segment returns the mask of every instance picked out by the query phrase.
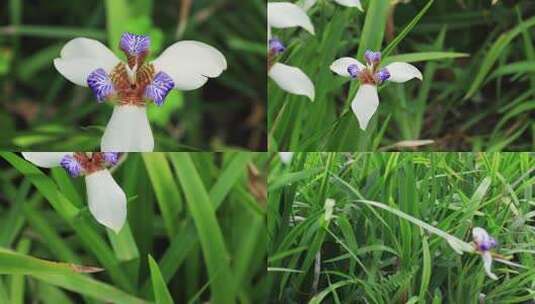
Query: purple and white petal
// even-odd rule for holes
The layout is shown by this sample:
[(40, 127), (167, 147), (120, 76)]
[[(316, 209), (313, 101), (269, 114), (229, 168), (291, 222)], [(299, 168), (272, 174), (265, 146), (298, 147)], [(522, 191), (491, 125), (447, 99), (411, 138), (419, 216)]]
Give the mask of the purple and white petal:
[(22, 152), (23, 157), (27, 160), (36, 165), (40, 167), (46, 168), (50, 168), (60, 166), (62, 159), (67, 155), (72, 156), (74, 152)]
[(180, 41), (167, 48), (157, 59), (152, 62), (157, 72), (163, 71), (170, 76), (173, 81), (176, 88), (182, 90), (193, 90), (202, 86), (207, 82), (208, 78), (214, 78), (220, 76), (223, 71), (227, 69), (227, 63), (225, 57), (221, 52), (207, 44), (196, 41)]
[(379, 103), (379, 99), (377, 90), (376, 86), (368, 84), (362, 84), (359, 88), (356, 95), (352, 102), (351, 107), (357, 119), (362, 130), (366, 130), (367, 127), (370, 120), (376, 111), (378, 107)]
[(126, 196), (124, 192), (113, 178), (108, 170), (102, 170), (91, 173), (85, 177), (87, 192), (89, 210), (98, 222), (118, 233), (123, 226), (126, 220), (127, 209), (126, 204)]
[(350, 57), (344, 57), (336, 60), (331, 64), (330, 69), (335, 73), (341, 76), (348, 77), (352, 77), (352, 76), (349, 72), (349, 68), (352, 66), (356, 66), (360, 70), (366, 69), (365, 68), (365, 67), (362, 63), (355, 59)]
[(145, 54), (149, 51), (151, 43), (150, 37), (148, 36), (129, 33), (123, 33), (120, 40), (120, 49), (124, 51), (127, 54), (131, 56), (137, 56)]
[(275, 38), (271, 38), (268, 43), (270, 52), (275, 54), (279, 54), (283, 53), (286, 49), (286, 48), (282, 42), (279, 39)]
[(370, 50), (366, 50), (368, 51), (365, 51), (364, 56), (368, 64), (376, 64), (380, 63), (382, 55), (381, 52), (374, 52)]
[(164, 102), (169, 92), (173, 89), (175, 85), (173, 79), (169, 75), (164, 72), (158, 72), (150, 84), (146, 88), (144, 94), (145, 98), (152, 100), (156, 105), (161, 106)]
[(285, 91), (293, 94), (306, 96), (312, 101), (314, 101), (315, 95), (315, 90), (314, 85), (305, 73), (298, 68), (279, 63), (275, 63), (269, 71), (269, 76), (272, 80), (276, 82), (279, 87)]
[(154, 148), (154, 141), (146, 111), (146, 107), (142, 107), (127, 105), (115, 107), (111, 118), (107, 125), (101, 141), (101, 152), (113, 152), (117, 151), (126, 152), (152, 152)]
[(117, 152), (103, 152), (102, 154), (104, 159), (108, 165), (113, 166), (117, 164), (119, 159), (119, 153)]
[(87, 81), (89, 74), (97, 69), (101, 68), (109, 74), (120, 61), (107, 47), (97, 40), (85, 38), (75, 38), (67, 43), (62, 49), (59, 58), (54, 59), (54, 66), (65, 78), (74, 83), (81, 86), (88, 86)]
[(112, 82), (109, 76), (104, 69), (100, 68), (90, 73), (87, 79), (87, 83), (90, 89), (92, 90), (96, 97), (98, 102), (102, 102), (106, 100), (109, 96), (115, 93), (115, 90)]
[(492, 259), (492, 255), (490, 251), (484, 251), (483, 253), (482, 251), (482, 256), (483, 264), (485, 272), (491, 279), (496, 280), (499, 278), (491, 271), (493, 258)]
[(315, 34), (314, 27), (304, 9), (292, 3), (286, 2), (268, 2), (268, 27), (281, 28), (302, 27), (313, 35)]
[(423, 76), (419, 70), (414, 66), (410, 64), (402, 62), (395, 62), (386, 66), (385, 69), (387, 69), (390, 74), (389, 81), (399, 83), (403, 83), (414, 78), (418, 79), (423, 80)]
[(79, 162), (73, 155), (66, 155), (60, 160), (60, 165), (68, 172), (70, 176), (75, 177), (80, 176), (83, 171), (82, 165)]

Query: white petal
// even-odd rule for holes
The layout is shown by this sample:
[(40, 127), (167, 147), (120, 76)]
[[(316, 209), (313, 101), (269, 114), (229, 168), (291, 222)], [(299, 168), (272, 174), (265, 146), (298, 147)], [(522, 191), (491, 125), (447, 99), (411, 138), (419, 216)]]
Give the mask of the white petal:
[(223, 54), (212, 46), (198, 41), (180, 41), (170, 46), (152, 63), (155, 67), (156, 71), (162, 71), (168, 74), (172, 78), (175, 83), (175, 88), (182, 90), (193, 90), (201, 87), (207, 82), (208, 78), (214, 78), (220, 76), (223, 71), (227, 69), (227, 63)]
[(113, 52), (100, 42), (96, 40), (85, 38), (76, 38), (69, 41), (62, 49), (60, 55), (62, 57), (54, 59), (54, 65), (61, 74), (70, 81), (78, 85), (87, 87), (87, 78), (90, 73), (99, 68), (103, 68), (108, 74), (120, 61)]
[(121, 230), (125, 222), (127, 213), (125, 193), (115, 181), (108, 170), (101, 170), (90, 174), (85, 177), (89, 209), (97, 221), (103, 225), (113, 230), (117, 233)]
[(363, 10), (361, 5), (360, 0), (335, 0), (335, 2), (341, 5), (349, 7), (357, 7), (358, 9), (362, 11)]
[(314, 85), (310, 79), (299, 69), (294, 67), (279, 63), (275, 63), (270, 70), (268, 75), (272, 79), (280, 86), (283, 90), (293, 94), (307, 96), (312, 102), (315, 97), (315, 90)]
[(304, 9), (292, 3), (286, 2), (269, 2), (268, 5), (268, 24), (270, 27), (281, 28), (285, 28), (294, 27), (298, 26), (303, 28), (309, 32), (314, 36), (314, 27), (311, 22)]
[(421, 72), (414, 66), (410, 64), (401, 62), (395, 62), (390, 64), (385, 67), (390, 73), (390, 78), (387, 80), (398, 83), (403, 83), (414, 78), (423, 79)]
[(103, 135), (101, 145), (101, 151), (106, 152), (151, 152), (154, 148), (154, 140), (147, 116), (145, 107), (129, 106), (115, 106), (112, 116)]
[(331, 64), (330, 69), (337, 74), (341, 76), (347, 77), (351, 77), (348, 71), (348, 67), (351, 65), (357, 65), (361, 71), (365, 66), (357, 60), (353, 58), (349, 57), (344, 57), (336, 60)]
[(318, 0), (305, 0), (302, 6), (305, 11), (309, 10), (317, 1)]
[(60, 166), (60, 162), (63, 157), (67, 155), (73, 155), (73, 152), (22, 152), (23, 157), (27, 160), (36, 165), (40, 167), (49, 168)]
[(487, 243), (489, 242), (490, 238), (486, 230), (480, 227), (474, 227), (472, 231), (473, 240), (476, 244)]
[(279, 152), (279, 156), (283, 164), (288, 165), (290, 164), (293, 157), (294, 152)]
[(484, 269), (486, 273), (491, 279), (496, 280), (499, 278), (491, 271), (492, 263), (492, 256), (490, 252), (491, 251), (484, 251), (482, 254), (483, 263), (484, 265)]
[(361, 129), (365, 130), (371, 118), (376, 111), (379, 103), (379, 100), (376, 86), (368, 84), (364, 84), (359, 87), (358, 91), (353, 100), (351, 105), (352, 109), (358, 120)]

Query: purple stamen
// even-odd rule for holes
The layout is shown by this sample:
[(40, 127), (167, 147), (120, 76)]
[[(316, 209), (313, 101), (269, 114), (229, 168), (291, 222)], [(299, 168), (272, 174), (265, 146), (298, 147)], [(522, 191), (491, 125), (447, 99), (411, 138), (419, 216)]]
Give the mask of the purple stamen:
[(138, 56), (148, 52), (150, 47), (151, 41), (149, 36), (132, 34), (133, 33), (123, 33), (120, 40), (120, 49), (124, 51), (127, 55), (134, 56)]
[(81, 165), (76, 158), (70, 155), (66, 155), (61, 159), (60, 163), (63, 168), (71, 175), (69, 176), (75, 177), (79, 176), (83, 170), (82, 166)]
[(113, 166), (117, 164), (119, 159), (119, 153), (115, 152), (103, 152), (102, 155), (104, 159), (108, 165)]
[(156, 105), (161, 106), (164, 102), (164, 101), (170, 90), (174, 88), (174, 82), (170, 76), (164, 72), (160, 71), (156, 75), (150, 84), (146, 88), (144, 93), (144, 97), (148, 99), (153, 100)]
[(381, 60), (381, 52), (374, 52), (370, 50), (367, 50), (364, 55), (365, 58), (368, 64), (378, 64)]
[(111, 80), (105, 70), (100, 68), (90, 73), (87, 79), (87, 84), (92, 90), (96, 96), (98, 102), (102, 102), (115, 92), (113, 84)]
[(360, 72), (361, 72), (357, 64), (352, 64), (348, 66), (347, 71), (352, 78), (355, 79), (359, 76)]
[(379, 83), (381, 83), (389, 79), (391, 76), (390, 72), (386, 69), (381, 69), (381, 70), (377, 72), (375, 76)]
[(283, 53), (286, 49), (284, 45), (279, 39), (274, 38), (269, 40), (269, 49), (271, 53), (278, 54)]

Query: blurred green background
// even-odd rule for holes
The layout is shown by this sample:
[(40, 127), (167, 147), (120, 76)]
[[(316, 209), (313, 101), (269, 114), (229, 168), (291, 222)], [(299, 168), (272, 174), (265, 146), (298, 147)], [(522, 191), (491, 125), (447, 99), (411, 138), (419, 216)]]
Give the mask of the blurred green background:
[[(202, 89), (183, 93), (173, 91), (162, 108), (149, 105), (149, 115), (156, 142), (156, 150), (165, 151), (194, 150), (219, 150), (231, 148), (262, 150), (266, 149), (265, 118), (266, 75), (265, 54), (265, 2), (261, 0), (236, 1), (220, 0), (159, 0), (58, 1), (8, 0), (0, 3), (0, 136), (0, 149), (13, 151), (32, 150), (37, 151), (98, 150), (103, 129), (111, 115), (112, 103), (97, 104), (91, 90), (79, 87), (69, 82), (56, 71), (52, 63), (67, 40), (82, 36), (97, 39), (116, 50), (121, 33), (125, 31), (150, 35), (152, 40), (151, 55), (156, 56), (168, 46), (179, 40), (198, 40), (214, 46), (226, 56), (230, 68), (220, 77), (209, 81)], [(116, 52), (123, 60), (124, 54)]]

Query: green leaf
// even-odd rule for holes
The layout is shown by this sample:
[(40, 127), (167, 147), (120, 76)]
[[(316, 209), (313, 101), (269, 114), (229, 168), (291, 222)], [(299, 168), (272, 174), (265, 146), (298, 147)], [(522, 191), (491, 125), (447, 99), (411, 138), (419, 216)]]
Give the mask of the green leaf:
[(156, 262), (150, 255), (148, 257), (151, 276), (152, 281), (152, 285), (155, 298), (157, 304), (170, 304), (174, 303), (170, 293), (163, 278)]
[(198, 232), (202, 250), (211, 283), (212, 298), (214, 302), (224, 304), (235, 302), (235, 289), (237, 287), (233, 279), (229, 264), (229, 256), (224, 241), (221, 229), (215, 216), (215, 212), (207, 192), (189, 153), (174, 153), (170, 155), (177, 175), (186, 197), (186, 202)]

